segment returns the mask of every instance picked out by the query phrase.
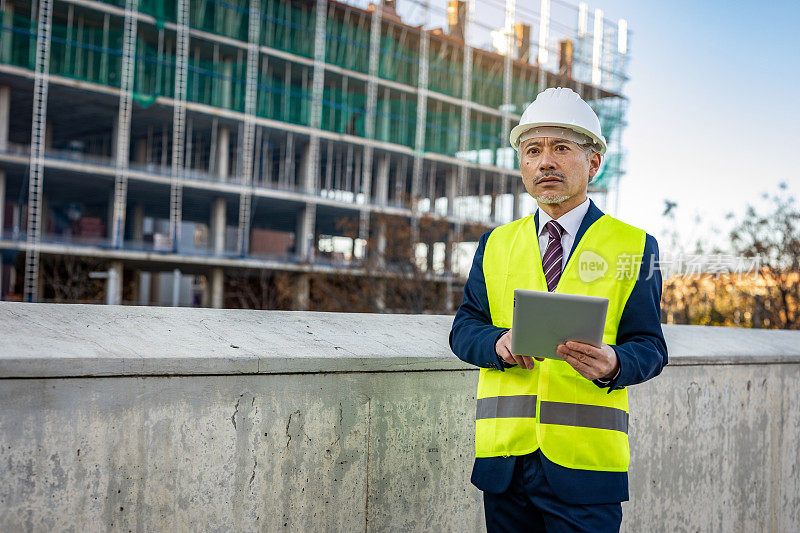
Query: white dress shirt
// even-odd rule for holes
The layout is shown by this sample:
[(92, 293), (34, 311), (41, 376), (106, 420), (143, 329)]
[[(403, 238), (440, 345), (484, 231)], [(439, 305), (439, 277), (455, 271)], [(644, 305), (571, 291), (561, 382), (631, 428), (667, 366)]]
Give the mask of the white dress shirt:
[[(555, 219), (563, 229), (561, 238), (562, 252), (562, 273), (565, 267), (576, 236), (582, 222), (589, 209), (590, 203), (588, 196), (586, 200), (557, 219)], [(539, 210), (539, 247), (542, 260), (550, 240), (549, 233), (544, 226), (553, 218), (540, 208)], [(613, 379), (600, 379), (594, 380), (602, 386), (608, 386), (612, 380), (617, 378), (621, 370), (619, 367)]]
[[(578, 230), (590, 206), (590, 201), (587, 195), (587, 199), (582, 203), (561, 216), (556, 220), (563, 229), (561, 240), (562, 250), (562, 261), (561, 270), (564, 270)], [(545, 227), (548, 221), (553, 220), (543, 209), (539, 208), (539, 241), (540, 255), (542, 260), (549, 243), (549, 233)]]

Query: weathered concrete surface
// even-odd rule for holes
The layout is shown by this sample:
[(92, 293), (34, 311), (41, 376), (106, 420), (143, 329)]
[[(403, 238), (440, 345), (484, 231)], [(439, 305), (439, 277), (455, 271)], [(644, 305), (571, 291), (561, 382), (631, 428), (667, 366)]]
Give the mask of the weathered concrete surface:
[(242, 531), (309, 530), (354, 531), (369, 530), (478, 530), (482, 511), (478, 492), (468, 484), (472, 442), (460, 426), (474, 413), (474, 394), (461, 390), (473, 385), (471, 371), (379, 373), (10, 380), (0, 381), (0, 447), (0, 530)]
[(630, 442), (632, 457), (630, 472), (631, 501), (623, 505), (625, 531), (800, 532), (800, 363), (797, 357), (794, 364), (689, 366), (668, 366), (660, 377), (640, 386), (630, 387)]
[[(469, 484), (473, 445), (472, 434), (477, 373), (450, 354), (446, 339), (452, 317), (262, 312), (0, 303), (0, 531), (76, 531), (385, 530), (482, 531), (481, 493)], [(721, 328), (665, 327), (672, 363), (657, 380), (631, 388), (631, 501), (624, 504), (625, 531), (800, 531), (800, 332), (767, 332)]]
[(0, 338), (4, 339), (0, 361), (0, 376), (23, 377), (283, 373), (376, 370), (470, 369), (449, 350), (448, 333), (453, 317), (444, 316), (329, 313), (199, 309), (149, 307), (35, 304), (0, 302)]

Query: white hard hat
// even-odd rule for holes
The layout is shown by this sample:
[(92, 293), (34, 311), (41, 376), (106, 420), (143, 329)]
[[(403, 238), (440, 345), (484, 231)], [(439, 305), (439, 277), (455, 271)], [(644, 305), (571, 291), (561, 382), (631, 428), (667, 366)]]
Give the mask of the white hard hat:
[(605, 138), (601, 134), (600, 120), (590, 106), (576, 93), (568, 88), (550, 88), (539, 94), (535, 100), (523, 112), (519, 125), (512, 129), (510, 135), (510, 143), (515, 150), (519, 150), (520, 137), (523, 133), (533, 128), (542, 127), (559, 127), (568, 129), (587, 136), (594, 144), (597, 151), (602, 155), (606, 152), (607, 146)]

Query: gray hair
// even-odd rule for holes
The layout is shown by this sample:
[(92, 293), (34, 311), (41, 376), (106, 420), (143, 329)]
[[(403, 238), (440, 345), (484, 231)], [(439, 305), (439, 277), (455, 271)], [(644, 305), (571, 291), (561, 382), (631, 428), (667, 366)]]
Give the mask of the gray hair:
[(585, 154), (588, 163), (589, 162), (593, 153), (600, 153), (596, 148), (594, 143), (582, 143), (578, 145)]

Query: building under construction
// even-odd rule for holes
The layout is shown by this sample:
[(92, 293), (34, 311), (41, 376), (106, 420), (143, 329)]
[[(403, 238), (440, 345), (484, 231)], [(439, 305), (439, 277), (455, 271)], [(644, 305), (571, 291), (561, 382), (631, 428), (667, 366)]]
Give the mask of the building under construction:
[[(386, 0), (381, 4), (316, 0), (1, 0), (0, 69), (0, 295), (2, 299), (168, 305), (448, 312), (455, 308), (477, 237), (490, 228), (530, 213), (536, 205), (524, 190), (508, 135), (526, 105), (545, 87), (571, 87), (597, 111), (610, 146), (600, 173), (589, 187), (592, 198), (612, 210), (613, 192), (625, 168), (621, 140), (625, 122), (628, 33), (625, 21), (609, 22), (598, 9), (545, 0), (534, 10), (513, 0)], [(413, 286), (419, 301), (397, 295)], [(366, 305), (349, 297), (355, 294), (368, 295)]]

